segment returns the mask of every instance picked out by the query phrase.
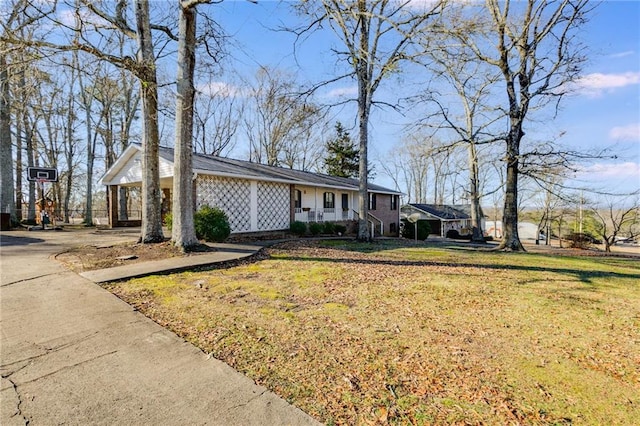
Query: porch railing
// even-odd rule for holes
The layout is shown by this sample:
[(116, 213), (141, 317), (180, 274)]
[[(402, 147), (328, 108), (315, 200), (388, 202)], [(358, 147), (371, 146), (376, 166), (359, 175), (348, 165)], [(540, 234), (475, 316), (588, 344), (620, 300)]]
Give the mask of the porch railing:
[(352, 209), (321, 208), (317, 209), (303, 208), (295, 208), (295, 220), (306, 223), (311, 222), (328, 222), (352, 220), (354, 217)]

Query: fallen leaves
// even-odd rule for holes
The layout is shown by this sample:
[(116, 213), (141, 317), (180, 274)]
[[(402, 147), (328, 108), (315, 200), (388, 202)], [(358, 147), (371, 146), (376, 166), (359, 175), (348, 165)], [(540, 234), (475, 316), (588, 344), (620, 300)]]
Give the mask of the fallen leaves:
[[(551, 257), (423, 249), (379, 244), (362, 252), (357, 245), (326, 246), (310, 242), (286, 243), (269, 250), (270, 259), (225, 270), (175, 275), (157, 285), (143, 279), (109, 286), (111, 290), (149, 316), (328, 424), (502, 424), (515, 423), (542, 424), (581, 421), (588, 423), (627, 423), (640, 415), (640, 385), (637, 366), (640, 343), (637, 338), (640, 292), (624, 275), (634, 275), (632, 263), (616, 262), (616, 275), (608, 274), (608, 266), (594, 259), (565, 266)], [(581, 270), (602, 270), (587, 283), (581, 281)], [(617, 400), (634, 402), (615, 405)]]

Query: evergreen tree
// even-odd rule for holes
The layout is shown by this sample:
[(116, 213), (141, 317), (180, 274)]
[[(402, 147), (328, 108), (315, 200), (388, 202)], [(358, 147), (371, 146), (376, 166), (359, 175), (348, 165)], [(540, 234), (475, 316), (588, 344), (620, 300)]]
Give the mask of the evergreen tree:
[(326, 145), (327, 155), (324, 159), (325, 166), (327, 174), (340, 177), (358, 177), (359, 171), (359, 152), (358, 148), (352, 140), (348, 131), (344, 129), (343, 125), (338, 121), (335, 126), (336, 132), (336, 137), (332, 140), (328, 141)]

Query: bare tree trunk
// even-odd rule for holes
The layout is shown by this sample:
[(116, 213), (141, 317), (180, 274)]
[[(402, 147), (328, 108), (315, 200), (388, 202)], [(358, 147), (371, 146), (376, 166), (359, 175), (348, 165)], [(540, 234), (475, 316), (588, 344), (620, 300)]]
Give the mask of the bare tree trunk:
[[(68, 168), (66, 175), (66, 191), (64, 197), (63, 205), (64, 219), (68, 224), (70, 221), (69, 207), (71, 196), (74, 175), (73, 171), (73, 167), (75, 152), (75, 146), (73, 124), (75, 116), (73, 97), (69, 96), (67, 107), (68, 108), (67, 115), (66, 131), (65, 150), (66, 163)], [(71, 86), (73, 86), (75, 78), (73, 76), (76, 70), (72, 70)]]
[[(33, 134), (31, 123), (29, 121), (26, 107), (23, 103), (22, 120), (24, 129), (27, 160), (28, 167), (35, 167), (35, 156), (34, 152), (35, 150)], [(36, 217), (36, 200), (37, 198), (35, 182), (29, 180), (28, 187), (28, 221), (31, 223), (35, 223)], [(26, 101), (26, 96), (23, 96), (23, 102)]]
[[(95, 160), (95, 147), (97, 134), (94, 130), (95, 124), (92, 120), (93, 115), (92, 106), (96, 86), (94, 81), (91, 87), (91, 93), (88, 93), (87, 88), (84, 83), (83, 75), (79, 72), (78, 79), (81, 99), (85, 114), (86, 160), (86, 191), (83, 223), (87, 226), (93, 226), (93, 171)], [(73, 58), (74, 66), (79, 67), (78, 52), (76, 51)]]
[[(360, 241), (371, 241), (371, 236), (368, 224), (369, 201), (368, 188), (368, 133), (369, 109), (366, 105), (359, 101), (358, 115), (359, 119), (359, 206), (358, 215), (359, 213), (358, 234), (357, 239)], [(367, 96), (366, 92), (361, 88), (359, 97)]]
[(517, 147), (512, 147), (508, 150), (507, 159), (505, 193), (503, 217), (503, 238), (499, 248), (516, 251), (525, 251), (519, 239), (518, 228), (518, 164)]
[(10, 221), (13, 223), (17, 222), (15, 207), (15, 201), (13, 171), (13, 162), (10, 121), (10, 101), (9, 80), (8, 65), (6, 61), (6, 57), (3, 53), (0, 57), (0, 170), (0, 213), (10, 213)]
[(359, 222), (357, 239), (360, 241), (371, 241), (371, 236), (368, 224), (368, 205), (369, 201), (368, 186), (368, 130), (371, 101), (370, 97), (371, 93), (371, 79), (369, 75), (369, 63), (367, 54), (370, 50), (369, 45), (369, 30), (370, 20), (365, 18), (367, 7), (365, 0), (358, 0), (358, 11), (360, 15), (359, 21), (359, 29), (360, 35), (359, 39), (360, 47), (360, 52), (368, 52), (360, 57), (355, 69), (358, 82), (358, 109), (359, 131)]
[(470, 194), (471, 218), (472, 234), (472, 241), (484, 243), (485, 242), (483, 229), (482, 228), (482, 216), (480, 203), (479, 180), (479, 167), (476, 147), (474, 143), (470, 141), (468, 149), (470, 172), (470, 186), (469, 190)]
[(177, 88), (176, 119), (176, 137), (174, 155), (174, 164), (172, 222), (172, 242), (184, 250), (198, 243), (194, 225), (194, 205), (192, 192), (193, 158), (193, 111), (195, 91), (194, 82), (196, 31), (196, 7), (186, 7), (180, 6)]
[(148, 0), (135, 0), (135, 10), (139, 49), (139, 63), (137, 76), (140, 80), (144, 129), (142, 144), (143, 150), (142, 167), (144, 171), (142, 186), (142, 220), (141, 233), (139, 241), (143, 243), (162, 242), (164, 238), (162, 227), (161, 208), (161, 195), (159, 169), (159, 146), (158, 113), (157, 80), (155, 62), (149, 16), (149, 5)]

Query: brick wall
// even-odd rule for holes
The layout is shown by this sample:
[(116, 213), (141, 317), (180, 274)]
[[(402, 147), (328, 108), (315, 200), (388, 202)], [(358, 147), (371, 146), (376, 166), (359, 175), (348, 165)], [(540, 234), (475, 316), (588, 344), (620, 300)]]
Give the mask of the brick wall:
[[(375, 193), (376, 201), (376, 210), (370, 209), (370, 214), (381, 220), (384, 225), (384, 229), (383, 236), (399, 236), (399, 199), (398, 195), (383, 194)], [(395, 197), (395, 209), (392, 211), (392, 197)]]

